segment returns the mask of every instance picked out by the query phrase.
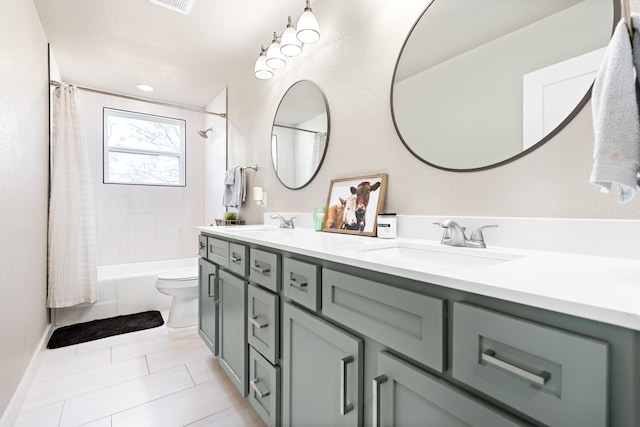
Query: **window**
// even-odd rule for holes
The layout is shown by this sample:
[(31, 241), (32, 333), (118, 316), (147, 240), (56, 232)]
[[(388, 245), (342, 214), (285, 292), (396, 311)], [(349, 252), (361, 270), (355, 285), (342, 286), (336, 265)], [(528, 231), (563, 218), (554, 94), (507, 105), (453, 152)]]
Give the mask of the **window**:
[(112, 109), (104, 108), (103, 112), (104, 142), (104, 183), (179, 186), (185, 186), (185, 134), (186, 122), (182, 120)]

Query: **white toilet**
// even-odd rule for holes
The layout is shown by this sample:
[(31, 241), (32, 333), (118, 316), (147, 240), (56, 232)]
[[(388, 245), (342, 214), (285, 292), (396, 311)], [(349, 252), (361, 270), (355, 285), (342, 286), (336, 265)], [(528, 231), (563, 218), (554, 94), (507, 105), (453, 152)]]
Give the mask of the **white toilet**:
[(172, 296), (172, 300), (167, 323), (168, 327), (176, 328), (196, 325), (198, 322), (198, 266), (190, 267), (166, 271), (158, 275), (155, 285), (160, 292), (166, 295)]

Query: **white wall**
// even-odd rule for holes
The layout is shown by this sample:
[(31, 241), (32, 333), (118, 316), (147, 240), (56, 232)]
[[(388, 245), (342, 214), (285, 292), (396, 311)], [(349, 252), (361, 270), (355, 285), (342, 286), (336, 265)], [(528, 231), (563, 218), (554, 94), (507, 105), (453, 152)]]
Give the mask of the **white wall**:
[(0, 198), (2, 205), (0, 216), (0, 360), (0, 415), (4, 412), (49, 322), (46, 306), (48, 180), (49, 166), (48, 162), (49, 120), (48, 111), (49, 93), (47, 55), (47, 43), (32, 1), (5, 1), (0, 4), (0, 116)]
[[(205, 223), (205, 176), (204, 155), (206, 142), (196, 132), (205, 129), (204, 114), (80, 90), (87, 142), (89, 147), (95, 186), (98, 265), (105, 265), (192, 257), (197, 255), (197, 226)], [(186, 187), (175, 187), (103, 184), (103, 128), (102, 123), (103, 107), (139, 112), (186, 120)]]
[[(291, 59), (285, 69), (276, 71), (274, 79), (262, 82), (252, 76), (252, 63), (228, 86), (229, 158), (231, 164), (257, 163), (265, 167), (249, 178), (249, 186), (262, 186), (269, 195), (268, 211), (311, 212), (313, 207), (325, 205), (330, 179), (384, 172), (390, 174), (385, 210), (406, 214), (527, 217), (609, 218), (640, 219), (640, 196), (627, 205), (618, 205), (615, 195), (604, 195), (588, 181), (592, 165), (593, 135), (590, 104), (561, 132), (541, 148), (521, 159), (501, 167), (481, 172), (458, 173), (439, 170), (422, 163), (407, 151), (396, 134), (390, 112), (390, 88), (396, 60), (406, 36), (426, 4), (421, 0), (394, 2), (379, 0), (324, 0), (313, 3), (313, 9), (319, 19), (322, 37), (318, 43), (305, 47), (301, 56)], [(330, 138), (326, 160), (312, 184), (298, 191), (288, 190), (279, 183), (270, 164), (270, 128), (280, 99), (292, 84), (303, 79), (313, 80), (326, 93), (330, 111)], [(254, 203), (246, 203), (241, 212), (249, 222), (262, 223), (263, 210)], [(424, 137), (429, 138), (429, 129), (424, 129)]]

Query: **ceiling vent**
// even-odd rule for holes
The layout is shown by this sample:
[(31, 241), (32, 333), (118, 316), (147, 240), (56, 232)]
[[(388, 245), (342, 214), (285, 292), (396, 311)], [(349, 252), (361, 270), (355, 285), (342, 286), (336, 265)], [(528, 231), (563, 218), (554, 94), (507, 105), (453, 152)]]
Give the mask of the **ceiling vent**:
[(150, 0), (151, 3), (161, 6), (180, 13), (187, 15), (189, 14), (192, 6), (193, 0)]

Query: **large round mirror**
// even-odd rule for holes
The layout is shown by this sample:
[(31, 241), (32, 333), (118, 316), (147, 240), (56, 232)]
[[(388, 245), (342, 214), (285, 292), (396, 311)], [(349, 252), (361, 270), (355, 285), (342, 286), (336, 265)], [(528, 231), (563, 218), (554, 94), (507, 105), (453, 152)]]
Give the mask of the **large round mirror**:
[(280, 181), (287, 187), (291, 189), (299, 189), (308, 184), (316, 175), (324, 159), (328, 143), (329, 115), (326, 99), (320, 88), (313, 82), (304, 80), (296, 83), (289, 88), (281, 100), (275, 116), (272, 129), (271, 146), (273, 165)]
[(557, 134), (587, 102), (592, 84), (619, 13), (619, 1), (605, 0), (433, 0), (417, 21), (406, 40), (397, 61), (391, 93), (392, 114), (397, 131), (406, 147), (419, 159), (440, 169), (460, 171), (480, 170), (504, 164), (532, 151)]

